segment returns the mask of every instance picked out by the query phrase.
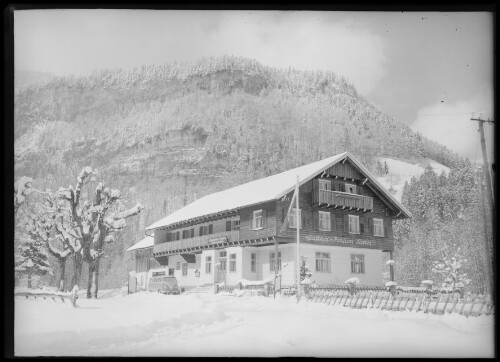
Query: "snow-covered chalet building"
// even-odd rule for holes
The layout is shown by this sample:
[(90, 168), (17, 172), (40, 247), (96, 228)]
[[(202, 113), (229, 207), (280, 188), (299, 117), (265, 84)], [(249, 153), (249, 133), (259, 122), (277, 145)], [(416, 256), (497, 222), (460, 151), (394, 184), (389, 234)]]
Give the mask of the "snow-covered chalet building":
[[(148, 237), (128, 249), (136, 252), (136, 269), (138, 280), (144, 284), (153, 275), (175, 275), (180, 286), (186, 288), (222, 282), (235, 286), (241, 279), (257, 281), (272, 278), (277, 266), (282, 274), (282, 285), (295, 284), (296, 244), (296, 209), (292, 210), (286, 230), (281, 230), (291, 202), (298, 176), (299, 181), (300, 231), (300, 256), (305, 257), (312, 274), (312, 280), (318, 284), (343, 284), (346, 279), (357, 277), (362, 285), (381, 286), (383, 270), (382, 253), (391, 253), (394, 249), (392, 221), (411, 217), (411, 213), (387, 191), (357, 159), (347, 152), (306, 165), (205, 196), (145, 228)], [(278, 255), (276, 264), (276, 247)]]

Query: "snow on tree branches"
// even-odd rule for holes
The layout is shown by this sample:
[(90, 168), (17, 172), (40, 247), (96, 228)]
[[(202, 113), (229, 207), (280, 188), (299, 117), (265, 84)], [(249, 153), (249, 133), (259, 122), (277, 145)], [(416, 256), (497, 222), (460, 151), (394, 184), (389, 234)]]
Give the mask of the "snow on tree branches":
[(26, 198), (27, 195), (31, 193), (32, 189), (32, 184), (33, 180), (29, 177), (23, 176), (16, 184), (15, 182), (14, 189), (14, 212), (17, 213), (18, 208), (25, 202)]
[(71, 221), (69, 230), (60, 229), (63, 237), (74, 238), (81, 248), (81, 254), (84, 261), (89, 264), (89, 275), (87, 291), (87, 297), (97, 297), (98, 287), (98, 280), (99, 260), (105, 253), (104, 249), (105, 245), (114, 241), (114, 233), (126, 228), (126, 219), (140, 213), (144, 207), (139, 203), (127, 210), (123, 204), (122, 196), (119, 190), (107, 187), (104, 182), (98, 182), (94, 192), (83, 192), (83, 187), (95, 179), (97, 172), (90, 167), (86, 166), (81, 171), (77, 179), (76, 187), (60, 188), (58, 194), (60, 199), (67, 203)]
[(457, 248), (457, 250), (452, 254), (446, 252), (443, 256), (441, 260), (435, 262), (432, 271), (437, 274), (440, 275), (443, 281), (442, 286), (444, 288), (450, 288), (452, 292), (457, 288), (464, 288), (471, 280), (467, 277), (467, 273), (461, 273), (461, 269), (467, 261), (461, 254), (461, 248)]
[(25, 235), (21, 236), (22, 243), (17, 250), (15, 258), (15, 271), (28, 276), (28, 288), (32, 288), (32, 275), (43, 275), (47, 273), (52, 274), (52, 270), (48, 258), (48, 256), (43, 247), (43, 244), (37, 240)]

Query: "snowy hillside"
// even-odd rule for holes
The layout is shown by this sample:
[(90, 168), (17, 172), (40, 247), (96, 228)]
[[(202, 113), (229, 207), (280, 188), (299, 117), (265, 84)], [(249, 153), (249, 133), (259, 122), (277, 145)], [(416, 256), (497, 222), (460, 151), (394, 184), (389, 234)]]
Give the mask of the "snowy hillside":
[(19, 298), (15, 299), (15, 356), (253, 356), (264, 357), (287, 356), (350, 357), (492, 357), (494, 352), (493, 330), (494, 316), (483, 316), (471, 318), (456, 314), (436, 315), (408, 312), (395, 312), (372, 309), (359, 310), (310, 302), (297, 303), (294, 298), (240, 297), (216, 295), (191, 295), (169, 296), (146, 292), (129, 295), (109, 290), (102, 299), (78, 299), (77, 309), (66, 303)]
[(443, 172), (447, 175), (451, 169), (435, 161), (428, 158), (418, 162), (391, 158), (377, 157), (377, 158), (382, 164), (387, 163), (389, 173), (383, 176), (376, 177), (378, 181), (396, 197), (398, 201), (401, 201), (402, 194), (405, 181), (410, 182), (411, 177), (419, 177), (424, 171), (428, 164), (431, 166), (438, 176)]

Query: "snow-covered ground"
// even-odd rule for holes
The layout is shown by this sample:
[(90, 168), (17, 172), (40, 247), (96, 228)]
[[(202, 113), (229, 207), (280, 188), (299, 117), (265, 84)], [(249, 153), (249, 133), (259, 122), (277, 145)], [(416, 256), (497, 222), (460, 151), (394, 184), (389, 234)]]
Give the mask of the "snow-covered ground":
[(418, 177), (423, 174), (427, 165), (431, 166), (438, 176), (443, 172), (447, 175), (451, 169), (431, 159), (426, 159), (418, 163), (409, 161), (389, 158), (379, 157), (378, 159), (383, 165), (385, 161), (388, 166), (389, 173), (383, 176), (376, 176), (377, 180), (388, 190), (390, 191), (397, 200), (401, 201), (401, 198), (405, 181), (409, 182), (412, 177)]
[(489, 316), (467, 318), (456, 314), (440, 316), (409, 312), (393, 312), (370, 309), (355, 310), (338, 306), (330, 306), (320, 303), (304, 302), (296, 303), (295, 298), (243, 297), (215, 295), (191, 295), (169, 296), (146, 292), (129, 295), (118, 290), (102, 291), (98, 300), (78, 299), (77, 308), (61, 302), (15, 298), (15, 356), (260, 356), (377, 357), (494, 357), (493, 318)]

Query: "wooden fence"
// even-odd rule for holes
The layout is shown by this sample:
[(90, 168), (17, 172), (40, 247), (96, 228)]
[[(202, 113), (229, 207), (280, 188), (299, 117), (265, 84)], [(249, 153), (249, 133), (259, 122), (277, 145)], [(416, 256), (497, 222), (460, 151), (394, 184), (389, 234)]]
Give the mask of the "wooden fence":
[(64, 304), (66, 300), (70, 301), (74, 308), (76, 306), (76, 302), (78, 298), (78, 288), (75, 286), (71, 292), (59, 292), (43, 291), (33, 290), (15, 291), (13, 296), (20, 297), (24, 297), (27, 299), (32, 298), (36, 300), (39, 299), (57, 301), (61, 300)]
[[(420, 312), (434, 314), (442, 314), (457, 313), (466, 317), (492, 314), (494, 311), (494, 305), (483, 296), (477, 295), (466, 295), (463, 299), (452, 293), (441, 293), (438, 291), (423, 292), (415, 291), (396, 291), (396, 293), (392, 293), (382, 288), (358, 287), (356, 293), (351, 293), (347, 287), (320, 287), (318, 288), (311, 288), (300, 296), (299, 301), (303, 301), (309, 303), (323, 303), (327, 305), (349, 307), (354, 309), (373, 308), (384, 310), (397, 311), (405, 311)], [(287, 296), (296, 296), (296, 287), (288, 286), (290, 287), (282, 287), (282, 295)]]

